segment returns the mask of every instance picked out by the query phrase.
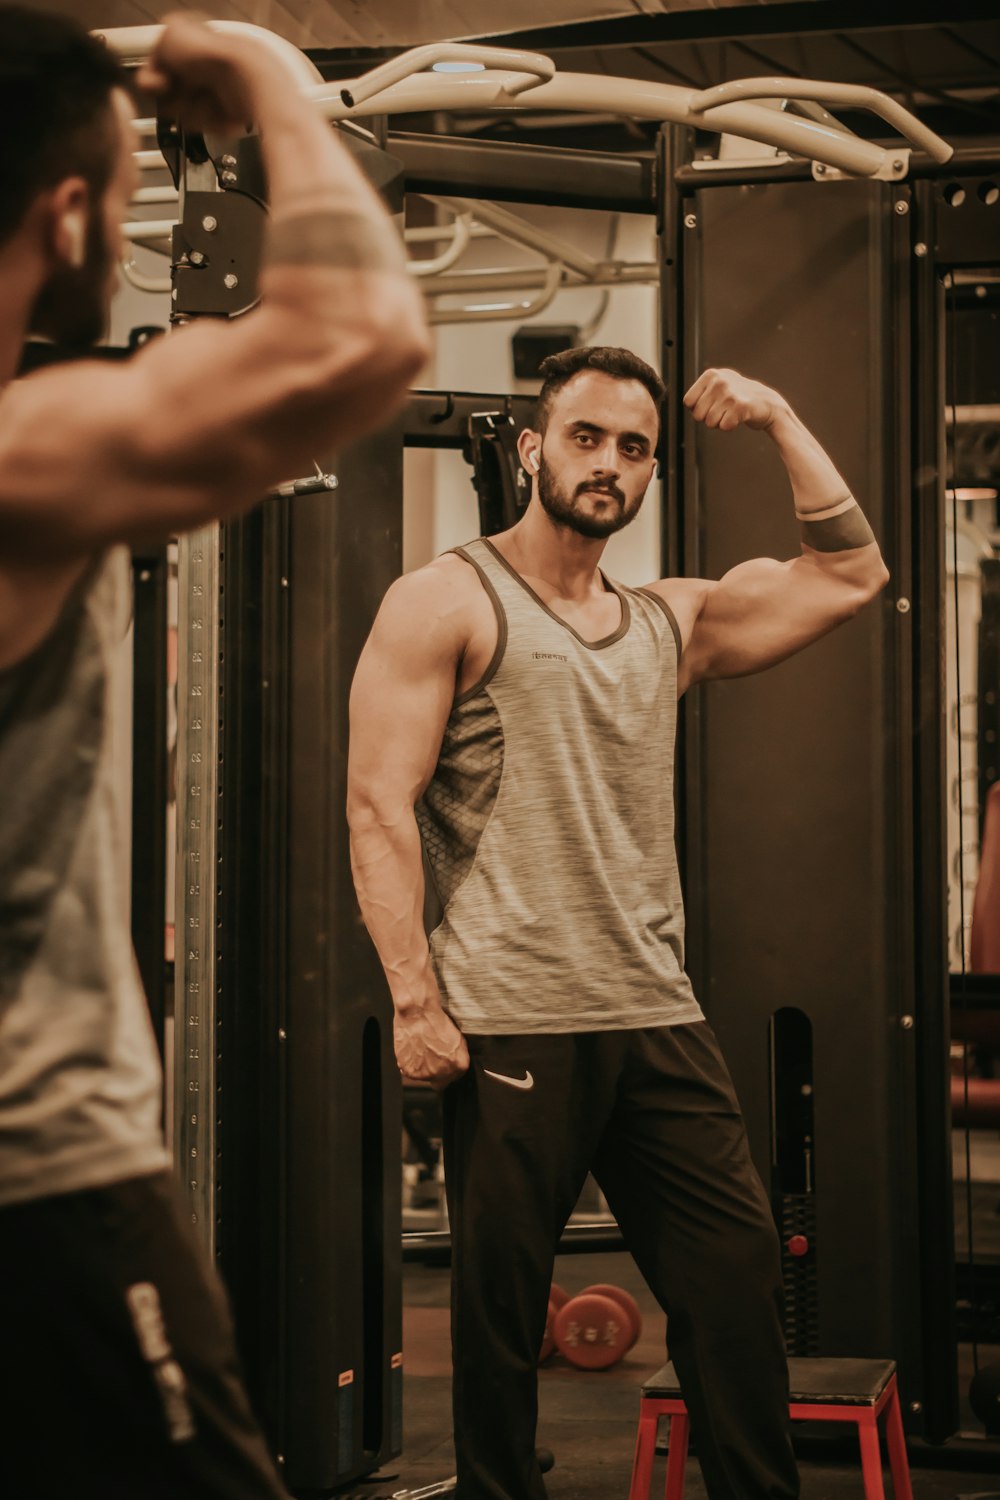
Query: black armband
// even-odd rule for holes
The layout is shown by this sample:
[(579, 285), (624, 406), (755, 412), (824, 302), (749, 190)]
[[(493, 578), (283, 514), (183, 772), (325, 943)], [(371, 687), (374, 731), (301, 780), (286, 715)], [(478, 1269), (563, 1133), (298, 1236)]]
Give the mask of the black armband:
[(803, 542), (813, 550), (828, 553), (857, 549), (873, 544), (876, 540), (870, 524), (852, 496), (847, 496), (844, 500), (836, 502), (820, 511), (809, 513), (795, 512), (800, 523)]

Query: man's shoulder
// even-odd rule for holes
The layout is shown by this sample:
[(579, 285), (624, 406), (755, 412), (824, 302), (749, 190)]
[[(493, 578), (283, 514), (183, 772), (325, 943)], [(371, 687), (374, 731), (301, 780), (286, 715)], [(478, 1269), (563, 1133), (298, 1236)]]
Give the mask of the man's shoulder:
[(474, 566), (455, 553), (444, 553), (425, 564), (401, 575), (388, 589), (380, 611), (382, 625), (396, 631), (409, 631), (415, 636), (441, 634), (453, 638), (461, 645), (476, 628), (484, 612), (493, 615), (490, 604)]
[(437, 556), (427, 563), (401, 575), (392, 586), (389, 595), (395, 595), (398, 602), (406, 601), (418, 605), (425, 605), (431, 601), (454, 604), (466, 600), (472, 604), (483, 596), (483, 589), (475, 564), (455, 551), (448, 551)]
[(699, 578), (668, 577), (657, 580), (642, 586), (643, 591), (655, 595), (663, 604), (676, 621), (681, 650), (686, 647), (696, 622), (714, 585), (711, 581)]

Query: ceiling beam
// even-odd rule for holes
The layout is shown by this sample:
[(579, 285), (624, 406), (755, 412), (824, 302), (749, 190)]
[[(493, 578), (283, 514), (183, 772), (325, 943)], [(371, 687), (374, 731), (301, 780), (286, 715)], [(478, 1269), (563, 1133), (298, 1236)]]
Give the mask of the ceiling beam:
[(905, 15), (897, 0), (781, 0), (771, 3), (637, 15), (485, 35), (474, 40), (545, 51), (645, 46), (686, 41), (735, 39), (740, 37), (827, 33), (879, 29), (903, 30), (990, 20), (993, 8), (979, 0), (930, 0)]

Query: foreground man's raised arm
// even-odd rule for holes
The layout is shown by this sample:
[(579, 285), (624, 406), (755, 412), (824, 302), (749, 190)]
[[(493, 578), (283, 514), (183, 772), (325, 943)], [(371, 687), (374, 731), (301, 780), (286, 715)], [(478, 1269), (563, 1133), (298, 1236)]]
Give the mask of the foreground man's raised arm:
[(404, 1076), (443, 1087), (466, 1071), (469, 1059), (464, 1039), (443, 1009), (423, 924), (424, 884), (421, 844), (414, 808), (433, 775), (455, 692), (457, 672), (467, 640), (463, 603), (469, 585), (464, 566), (447, 557), (397, 581), (388, 592), (360, 660), (351, 695), (348, 807), (353, 875), (362, 914), (385, 970), (395, 1010), (394, 1029), (397, 1061)]
[(126, 365), (78, 364), (44, 371), (9, 387), (0, 401), (0, 556), (33, 562), (90, 553), (110, 543), (162, 536), (244, 509), (277, 483), (308, 470), (315, 454), (385, 424), (428, 351), (421, 300), (407, 273), (396, 229), (354, 162), (279, 62), (252, 40), (222, 36), (191, 20), (177, 19), (168, 26), (143, 81), (176, 107), (185, 122), (218, 128), (251, 118), (259, 125), (269, 185), (271, 216), (260, 283), (262, 306), (230, 324), (204, 320), (153, 344)]

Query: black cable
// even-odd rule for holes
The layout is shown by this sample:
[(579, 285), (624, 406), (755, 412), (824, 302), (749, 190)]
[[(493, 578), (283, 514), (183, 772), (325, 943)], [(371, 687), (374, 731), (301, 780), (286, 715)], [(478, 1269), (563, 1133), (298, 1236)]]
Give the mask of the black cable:
[(977, 118), (987, 120), (995, 129), (997, 121), (996, 111), (984, 108), (970, 101), (956, 97), (906, 75), (844, 33), (835, 33), (836, 39), (857, 55), (888, 75), (912, 98), (918, 90), (928, 98), (951, 108), (961, 109)]
[[(951, 440), (952, 559), (953, 573), (952, 585), (955, 624), (954, 639), (954, 663), (955, 669), (958, 832), (959, 932), (960, 978), (959, 991), (964, 1033), (967, 1033), (967, 985), (965, 907), (964, 821), (961, 655), (958, 537), (958, 476), (955, 468), (957, 449), (957, 335), (955, 321), (957, 298), (953, 275), (949, 272), (945, 278), (946, 346), (946, 381), (945, 404), (949, 417)], [(965, 1201), (970, 1303), (972, 1307), (972, 1349), (974, 1374), (979, 1370), (978, 1309), (974, 1252), (974, 1224), (972, 1190), (971, 1126), (969, 1116), (969, 1042), (963, 1037), (963, 1103), (965, 1115), (964, 1134), (966, 1181)]]
[(988, 68), (995, 72), (1000, 69), (1000, 58), (996, 58), (978, 46), (956, 33), (951, 27), (945, 26), (937, 28), (954, 43), (982, 62), (986, 64)]
[(798, 71), (786, 63), (779, 62), (758, 49), (739, 39), (734, 38), (729, 42), (732, 46), (768, 67), (773, 72), (779, 74), (788, 74), (792, 76), (802, 76)]

